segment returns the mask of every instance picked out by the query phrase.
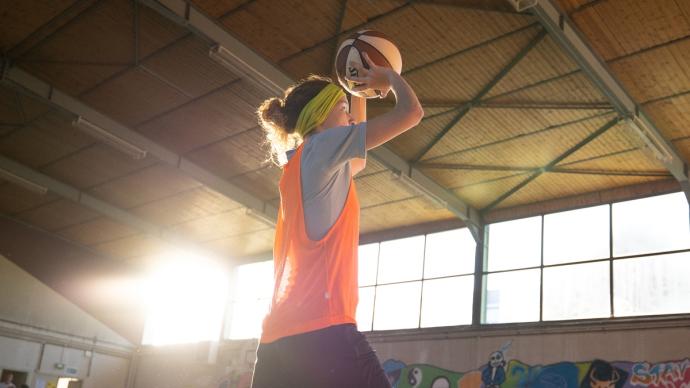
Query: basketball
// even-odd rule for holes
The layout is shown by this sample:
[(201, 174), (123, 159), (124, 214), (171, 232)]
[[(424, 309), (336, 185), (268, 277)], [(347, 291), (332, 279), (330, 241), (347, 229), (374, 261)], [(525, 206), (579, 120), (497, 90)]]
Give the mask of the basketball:
[(371, 98), (379, 97), (380, 91), (368, 89), (356, 92), (351, 90), (359, 84), (347, 80), (345, 76), (358, 76), (358, 71), (350, 63), (360, 64), (363, 68), (368, 69), (369, 65), (363, 57), (362, 53), (366, 52), (375, 65), (391, 68), (400, 74), (402, 69), (402, 61), (400, 51), (396, 45), (391, 39), (381, 32), (370, 30), (362, 30), (353, 34), (340, 44), (337, 53), (335, 61), (335, 68), (337, 77), (340, 84), (349, 92), (360, 97)]

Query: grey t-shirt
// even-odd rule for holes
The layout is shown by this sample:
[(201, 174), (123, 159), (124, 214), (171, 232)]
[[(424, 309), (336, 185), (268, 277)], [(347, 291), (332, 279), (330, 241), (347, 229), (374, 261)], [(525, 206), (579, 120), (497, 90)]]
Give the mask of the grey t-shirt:
[[(331, 128), (310, 136), (307, 141), (302, 152), (301, 169), (302, 190), (304, 213), (308, 237), (313, 240), (320, 240), (330, 229), (341, 213), (348, 194), (351, 174), (350, 160), (357, 158), (366, 158), (366, 121), (356, 125)], [(293, 156), (294, 150), (286, 152), (288, 160)]]

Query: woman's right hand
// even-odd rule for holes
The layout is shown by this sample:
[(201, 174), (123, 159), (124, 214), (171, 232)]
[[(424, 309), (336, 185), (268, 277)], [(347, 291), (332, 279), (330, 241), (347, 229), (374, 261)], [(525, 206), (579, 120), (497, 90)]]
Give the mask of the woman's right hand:
[(390, 68), (377, 65), (372, 61), (366, 52), (362, 53), (363, 58), (369, 66), (369, 69), (364, 68), (362, 65), (351, 62), (349, 66), (354, 67), (357, 71), (357, 76), (345, 76), (346, 80), (354, 82), (359, 85), (351, 89), (354, 93), (371, 89), (378, 91), (380, 98), (385, 98), (390, 90), (391, 88), (391, 73), (396, 73)]
[(362, 91), (368, 89), (380, 90), (380, 96), (384, 98), (391, 89), (395, 95), (396, 103), (393, 109), (367, 121), (366, 140), (366, 148), (370, 150), (394, 138), (409, 129), (419, 124), (424, 115), (423, 109), (416, 95), (410, 86), (401, 75), (389, 68), (373, 64), (368, 55), (364, 54), (364, 58), (370, 65), (370, 69), (365, 69), (361, 66), (354, 66), (358, 71), (358, 75), (346, 79), (360, 84), (352, 91)]

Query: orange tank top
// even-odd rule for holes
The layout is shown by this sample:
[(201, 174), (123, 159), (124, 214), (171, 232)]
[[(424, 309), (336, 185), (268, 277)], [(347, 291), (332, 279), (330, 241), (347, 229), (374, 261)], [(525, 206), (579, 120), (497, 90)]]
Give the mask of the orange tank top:
[(303, 207), (301, 183), (301, 159), (303, 146), (299, 146), (295, 154), (283, 168), (283, 173), (279, 183), (280, 200), (274, 245), (274, 292), (269, 312), (263, 322), (261, 343), (269, 343), (284, 337), (308, 332), (339, 324), (354, 323), (358, 298), (358, 273), (357, 258), (359, 238), (359, 203), (352, 177), (349, 190), (342, 212), (322, 240), (314, 241), (307, 236)]

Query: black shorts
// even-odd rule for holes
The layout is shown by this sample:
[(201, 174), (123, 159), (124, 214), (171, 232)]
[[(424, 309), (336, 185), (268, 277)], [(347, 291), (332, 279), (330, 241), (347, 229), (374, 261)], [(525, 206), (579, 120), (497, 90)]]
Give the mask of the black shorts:
[(365, 337), (353, 324), (345, 324), (280, 339), (272, 343), (259, 345), (257, 352), (257, 359), (251, 388), (391, 388), (390, 384), (375, 353), (370, 346)]

